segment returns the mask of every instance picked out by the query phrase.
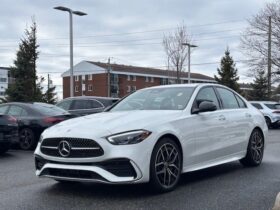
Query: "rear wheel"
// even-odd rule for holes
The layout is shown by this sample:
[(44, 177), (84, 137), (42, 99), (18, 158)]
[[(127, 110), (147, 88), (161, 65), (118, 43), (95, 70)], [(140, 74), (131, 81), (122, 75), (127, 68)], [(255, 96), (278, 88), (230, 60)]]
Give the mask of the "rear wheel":
[(21, 149), (25, 150), (29, 150), (34, 149), (36, 143), (35, 141), (35, 137), (34, 133), (31, 129), (27, 128), (22, 128), (24, 129), (20, 130), (19, 135), (19, 145)]
[(176, 143), (172, 139), (168, 138), (163, 138), (156, 144), (153, 150), (151, 158), (150, 167), (150, 184), (153, 189), (158, 192), (167, 192), (173, 190), (176, 186), (179, 180), (181, 174), (182, 162), (182, 156), (181, 151)]
[(241, 164), (245, 165), (246, 166), (259, 166), (261, 163), (263, 158), (264, 146), (264, 138), (262, 133), (259, 129), (256, 129), (252, 131), (248, 145), (246, 157), (240, 160)]

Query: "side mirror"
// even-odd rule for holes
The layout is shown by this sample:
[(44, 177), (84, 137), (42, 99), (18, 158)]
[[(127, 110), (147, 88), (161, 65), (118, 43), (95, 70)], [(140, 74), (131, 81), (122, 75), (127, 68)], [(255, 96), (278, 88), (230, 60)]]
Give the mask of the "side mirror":
[(213, 111), (217, 110), (217, 106), (212, 102), (208, 101), (202, 101), (199, 105), (198, 109), (194, 109), (192, 112), (192, 114), (197, 114), (202, 112), (206, 112)]

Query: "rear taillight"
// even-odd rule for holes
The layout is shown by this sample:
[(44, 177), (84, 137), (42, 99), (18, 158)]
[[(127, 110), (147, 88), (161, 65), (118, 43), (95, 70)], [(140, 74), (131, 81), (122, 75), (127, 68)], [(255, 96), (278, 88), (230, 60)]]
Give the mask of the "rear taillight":
[(12, 124), (16, 124), (17, 123), (17, 119), (16, 118), (12, 116), (8, 116), (7, 118), (8, 122)]
[(48, 123), (53, 124), (58, 123), (64, 120), (64, 118), (49, 117), (47, 117), (43, 119), (45, 123)]

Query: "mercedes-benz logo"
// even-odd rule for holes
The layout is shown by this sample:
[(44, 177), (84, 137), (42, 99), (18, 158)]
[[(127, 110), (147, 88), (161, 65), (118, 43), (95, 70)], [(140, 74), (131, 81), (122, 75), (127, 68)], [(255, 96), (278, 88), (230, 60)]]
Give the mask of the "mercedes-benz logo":
[(58, 146), (58, 150), (60, 155), (63, 157), (67, 157), (69, 156), (71, 151), (71, 147), (69, 143), (66, 141), (64, 140), (60, 142)]

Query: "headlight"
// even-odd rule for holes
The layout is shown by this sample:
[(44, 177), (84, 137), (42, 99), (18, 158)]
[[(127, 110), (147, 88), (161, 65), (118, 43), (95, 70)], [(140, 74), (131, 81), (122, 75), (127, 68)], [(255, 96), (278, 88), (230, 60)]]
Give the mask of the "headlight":
[(151, 133), (150, 131), (144, 130), (134, 130), (136, 131), (132, 131), (121, 133), (116, 134), (106, 137), (106, 138), (110, 143), (116, 145), (120, 145), (135, 144), (140, 142), (147, 138)]

